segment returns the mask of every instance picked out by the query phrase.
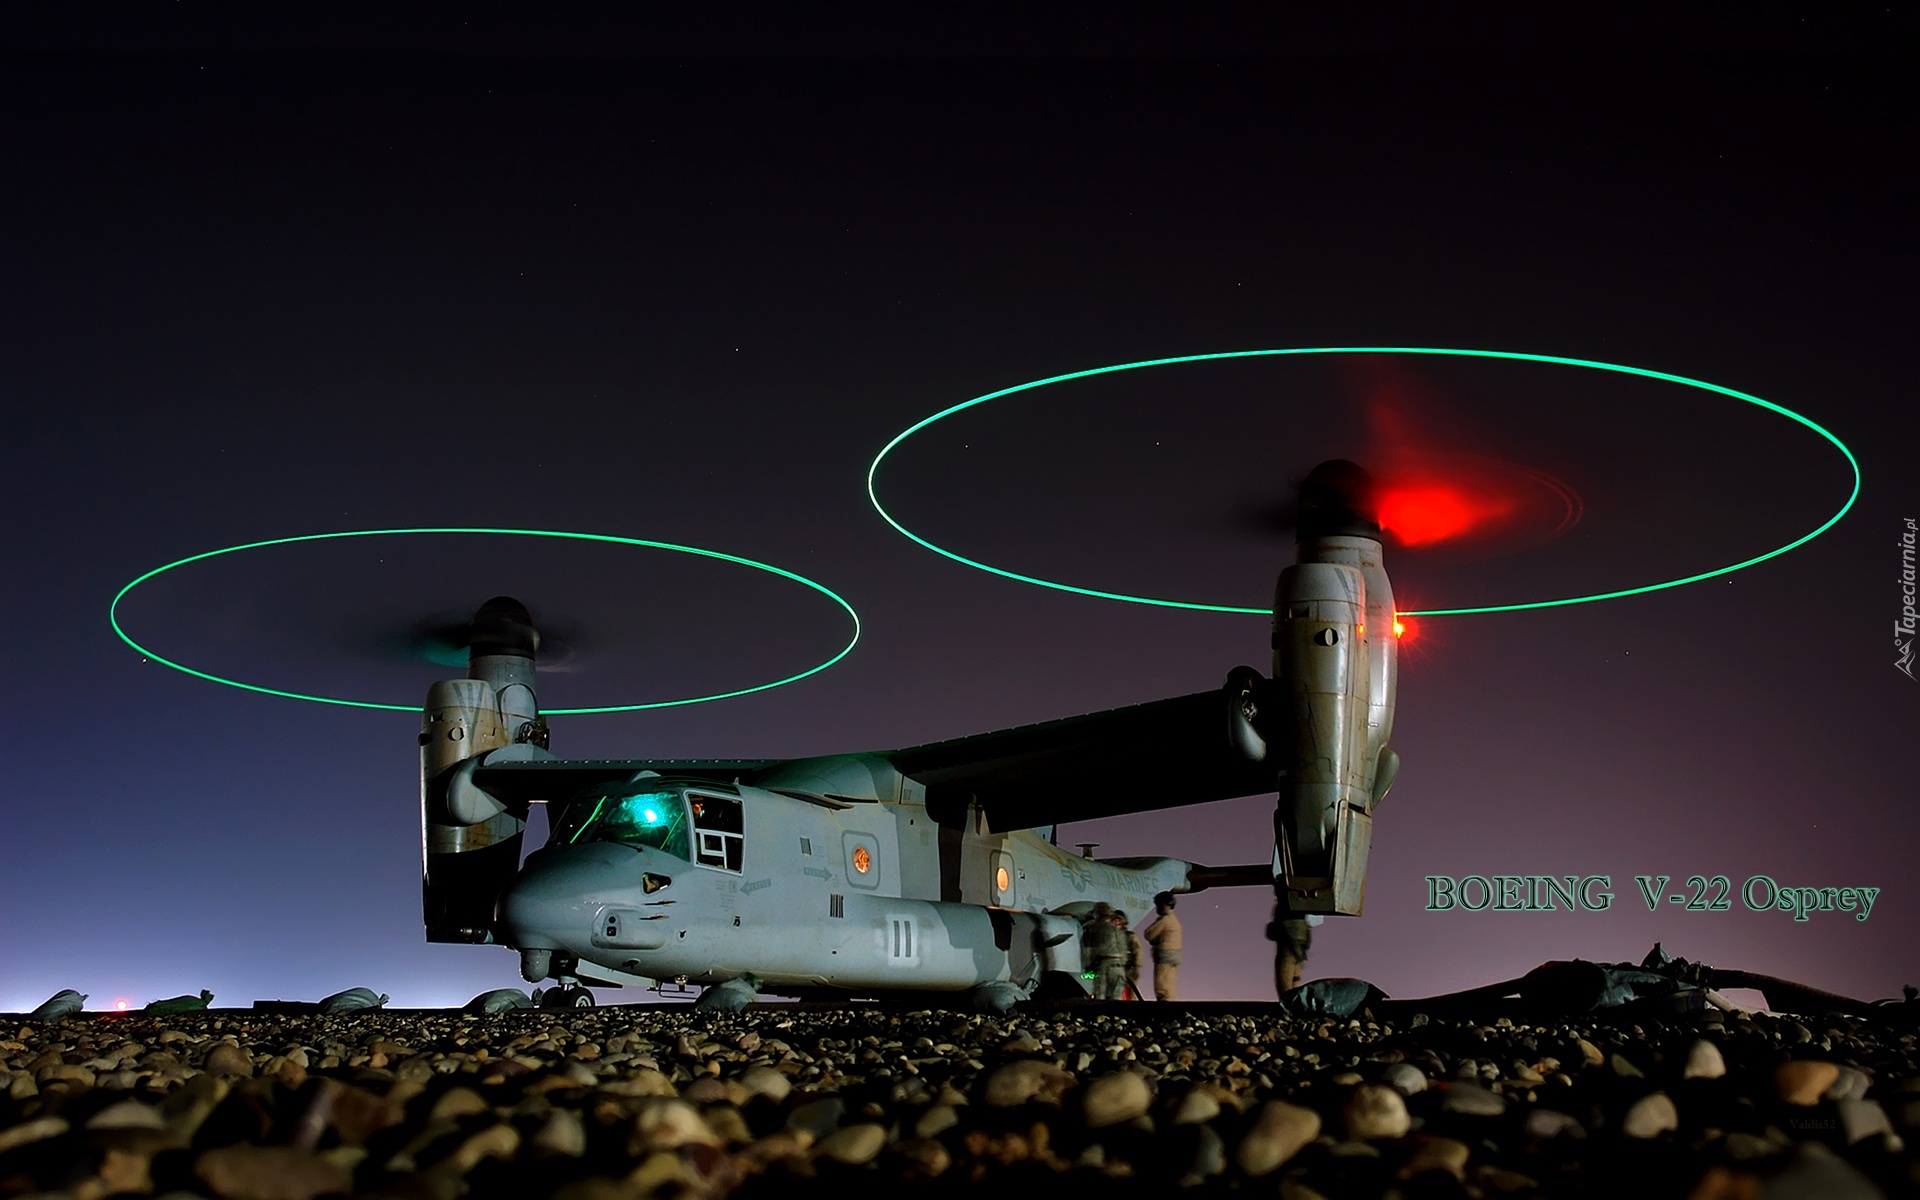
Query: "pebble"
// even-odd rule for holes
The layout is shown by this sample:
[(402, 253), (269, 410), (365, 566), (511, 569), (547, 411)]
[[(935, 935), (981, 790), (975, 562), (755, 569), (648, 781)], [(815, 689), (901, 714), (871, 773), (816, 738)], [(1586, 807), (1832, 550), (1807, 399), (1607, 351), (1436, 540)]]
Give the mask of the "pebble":
[(553, 1109), (529, 1142), (529, 1147), (543, 1155), (565, 1157), (581, 1157), (587, 1150), (587, 1140), (585, 1126), (579, 1115), (566, 1109)]
[(818, 1140), (839, 1126), (845, 1114), (846, 1102), (841, 1096), (830, 1096), (803, 1104), (791, 1113), (786, 1123), (787, 1130)]
[(1852, 1066), (1839, 1065), (1839, 1078), (1822, 1093), (1825, 1100), (1863, 1099), (1871, 1086), (1871, 1079), (1866, 1073)]
[(1342, 1124), (1349, 1137), (1358, 1140), (1387, 1139), (1405, 1136), (1410, 1128), (1410, 1114), (1400, 1093), (1391, 1088), (1376, 1084), (1361, 1084), (1353, 1089), (1342, 1108)]
[(755, 1065), (740, 1075), (738, 1082), (753, 1094), (766, 1097), (776, 1103), (784, 1101), (792, 1090), (792, 1084), (786, 1076), (766, 1065)]
[(1469, 1082), (1457, 1081), (1447, 1085), (1440, 1100), (1442, 1109), (1449, 1112), (1475, 1116), (1498, 1116), (1506, 1112), (1507, 1102), (1501, 1096), (1485, 1088)]
[(1220, 1101), (1208, 1090), (1197, 1087), (1185, 1092), (1175, 1109), (1171, 1123), (1176, 1126), (1191, 1124), (1203, 1124), (1213, 1120), (1221, 1111)]
[(1382, 1073), (1381, 1079), (1383, 1083), (1396, 1089), (1404, 1095), (1409, 1096), (1426, 1090), (1428, 1084), (1427, 1075), (1411, 1063), (1401, 1062), (1389, 1065)]
[(1039, 1060), (1021, 1060), (1003, 1065), (987, 1076), (981, 1090), (981, 1101), (988, 1106), (1006, 1108), (1034, 1101), (1058, 1105), (1066, 1092), (1076, 1082), (1073, 1076), (1053, 1063)]
[(1271, 1173), (1319, 1135), (1323, 1123), (1317, 1111), (1282, 1101), (1271, 1101), (1262, 1105), (1256, 1113), (1252, 1124), (1236, 1149), (1234, 1159), (1241, 1170), (1252, 1177)]
[(1689, 1049), (1682, 1077), (1689, 1079), (1717, 1079), (1725, 1076), (1726, 1070), (1724, 1058), (1718, 1047), (1710, 1041), (1702, 1039), (1694, 1042)]
[(1777, 1095), (1785, 1103), (1798, 1106), (1813, 1106), (1820, 1102), (1824, 1094), (1840, 1077), (1839, 1066), (1830, 1062), (1807, 1060), (1797, 1060), (1781, 1064), (1774, 1071), (1774, 1082)]
[(861, 1123), (837, 1129), (814, 1147), (814, 1155), (849, 1165), (859, 1165), (872, 1161), (888, 1141), (886, 1128), (876, 1123)]
[(1877, 1102), (1862, 1098), (1848, 1098), (1837, 1101), (1836, 1112), (1845, 1140), (1849, 1145), (1877, 1135), (1895, 1136), (1891, 1123), (1884, 1108)]
[(1579, 1119), (1567, 1113), (1545, 1108), (1534, 1108), (1527, 1113), (1523, 1123), (1523, 1128), (1528, 1137), (1539, 1140), (1550, 1140), (1560, 1136), (1584, 1137), (1586, 1132)]
[(235, 1144), (205, 1151), (194, 1163), (194, 1173), (215, 1195), (233, 1200), (311, 1200), (315, 1196), (347, 1191), (351, 1185), (351, 1174), (338, 1164), (290, 1147)]
[(1429, 1138), (1421, 1141), (1398, 1174), (1402, 1178), (1409, 1178), (1430, 1171), (1438, 1170), (1464, 1181), (1465, 1169), (1470, 1157), (1470, 1147), (1465, 1143), (1451, 1138)]
[(1078, 1011), (1021, 1005), (1012, 1016), (759, 1007), (736, 1015), (667, 1007), (453, 1013), (362, 1012), (333, 1017), (216, 1010), (170, 1016), (94, 1014), (51, 1025), (0, 1022), (0, 1189), (10, 1194), (219, 1194), (223, 1200), (304, 1200), (354, 1186), (399, 1200), (448, 1200), (536, 1190), (580, 1200), (647, 1195), (805, 1194), (806, 1180), (857, 1170), (863, 1191), (920, 1184), (1024, 1194), (1063, 1171), (1062, 1183), (1113, 1181), (1113, 1192), (1244, 1191), (1288, 1197), (1540, 1193), (1613, 1195), (1633, 1158), (1700, 1197), (1867, 1195), (1920, 1176), (1920, 1049), (1902, 1029), (1859, 1017), (1802, 1018), (1819, 1061), (1779, 1062), (1795, 1033), (1777, 1018), (1726, 1019), (1723, 1029), (1691, 1017), (1634, 1024), (1298, 1019), (1257, 1011), (1123, 1006)]
[(1622, 1120), (1621, 1129), (1625, 1136), (1638, 1139), (1654, 1138), (1678, 1128), (1678, 1111), (1672, 1099), (1662, 1092), (1655, 1092), (1639, 1098), (1628, 1110)]
[(1124, 1122), (1145, 1115), (1151, 1102), (1152, 1092), (1141, 1076), (1130, 1071), (1122, 1071), (1102, 1076), (1087, 1087), (1082, 1099), (1086, 1124), (1091, 1128), (1102, 1128)]
[(213, 1046), (208, 1052), (203, 1063), (203, 1070), (210, 1074), (250, 1077), (254, 1074), (254, 1065), (250, 1054), (232, 1043), (220, 1042)]

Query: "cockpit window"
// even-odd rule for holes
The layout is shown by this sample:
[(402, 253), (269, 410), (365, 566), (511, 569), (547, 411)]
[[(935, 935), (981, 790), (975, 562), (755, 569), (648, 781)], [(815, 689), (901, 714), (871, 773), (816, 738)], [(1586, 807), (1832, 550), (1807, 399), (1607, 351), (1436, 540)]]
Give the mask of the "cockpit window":
[(689, 861), (692, 857), (685, 800), (679, 791), (655, 789), (619, 789), (596, 796), (585, 796), (571, 802), (551, 838), (554, 846), (606, 842), (650, 847)]
[(688, 797), (694, 820), (695, 862), (733, 872), (742, 871), (743, 849), (742, 803), (737, 798), (689, 793)]

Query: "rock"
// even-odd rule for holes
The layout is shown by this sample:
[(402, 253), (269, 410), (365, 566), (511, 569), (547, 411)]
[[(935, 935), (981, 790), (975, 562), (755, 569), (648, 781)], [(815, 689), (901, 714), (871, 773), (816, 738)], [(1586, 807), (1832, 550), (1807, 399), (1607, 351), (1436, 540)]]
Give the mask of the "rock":
[(1192, 1186), (1204, 1182), (1207, 1178), (1221, 1174), (1226, 1170), (1227, 1162), (1224, 1142), (1218, 1132), (1208, 1125), (1201, 1124), (1183, 1127), (1182, 1136), (1188, 1140), (1185, 1150), (1186, 1164), (1181, 1179), (1183, 1185)]
[(521, 1135), (511, 1124), (499, 1123), (487, 1127), (467, 1137), (444, 1159), (435, 1166), (437, 1170), (450, 1170), (464, 1177), (484, 1160), (490, 1158), (509, 1160), (514, 1157), (521, 1143)]
[(980, 1085), (980, 1098), (984, 1104), (994, 1107), (1012, 1107), (1032, 1101), (1058, 1105), (1064, 1095), (1076, 1082), (1073, 1076), (1053, 1063), (1040, 1060), (1022, 1060), (1003, 1065), (987, 1075)]
[(490, 1112), (491, 1108), (483, 1097), (470, 1087), (456, 1086), (443, 1093), (432, 1103), (427, 1114), (429, 1121), (457, 1120), (461, 1118)]
[(0, 1155), (18, 1147), (65, 1134), (70, 1130), (70, 1124), (66, 1119), (56, 1116), (44, 1116), (0, 1130)]
[(1086, 1089), (1082, 1099), (1083, 1110), (1088, 1128), (1104, 1128), (1145, 1115), (1152, 1100), (1151, 1090), (1142, 1076), (1130, 1071), (1120, 1071), (1103, 1076), (1093, 1081)]
[(960, 1123), (960, 1110), (949, 1104), (937, 1104), (920, 1114), (919, 1119), (913, 1123), (913, 1133), (915, 1137), (924, 1138), (938, 1137)]
[(254, 1066), (251, 1055), (243, 1049), (231, 1043), (222, 1041), (214, 1045), (208, 1052), (201, 1066), (206, 1073), (216, 1075), (251, 1077), (254, 1073)]
[(1777, 1095), (1786, 1103), (1798, 1106), (1813, 1106), (1820, 1102), (1826, 1090), (1840, 1078), (1839, 1066), (1829, 1062), (1809, 1060), (1796, 1060), (1779, 1065), (1774, 1072), (1774, 1082)]
[(1449, 1138), (1429, 1138), (1421, 1141), (1413, 1154), (1399, 1172), (1399, 1177), (1405, 1179), (1430, 1171), (1442, 1171), (1464, 1181), (1465, 1166), (1470, 1158), (1470, 1149), (1465, 1143)]
[(1355, 1088), (1342, 1107), (1342, 1122), (1348, 1137), (1357, 1140), (1405, 1137), (1410, 1128), (1410, 1117), (1404, 1100), (1398, 1091), (1380, 1084), (1362, 1084)]
[(1441, 1106), (1443, 1110), (1465, 1115), (1482, 1116), (1499, 1116), (1505, 1112), (1508, 1103), (1503, 1097), (1477, 1084), (1463, 1081), (1456, 1081), (1447, 1084), (1442, 1095)]
[(34, 1073), (33, 1080), (42, 1088), (55, 1084), (64, 1084), (75, 1085), (81, 1089), (89, 1089), (93, 1087), (97, 1078), (95, 1072), (83, 1066), (61, 1062), (42, 1067)]
[(835, 1095), (812, 1101), (802, 1105), (791, 1113), (785, 1126), (788, 1130), (817, 1140), (823, 1138), (839, 1126), (845, 1115), (846, 1103), (843, 1097)]
[(1824, 1091), (1823, 1099), (1831, 1101), (1864, 1098), (1871, 1085), (1871, 1077), (1865, 1072), (1853, 1066), (1839, 1065), (1839, 1078)]
[(1615, 1075), (1625, 1078), (1641, 1078), (1645, 1075), (1640, 1069), (1622, 1054), (1616, 1053), (1609, 1056), (1608, 1065)]
[(1411, 1063), (1400, 1062), (1391, 1064), (1382, 1072), (1381, 1082), (1408, 1096), (1427, 1090), (1428, 1082), (1426, 1074)]
[(158, 1110), (135, 1099), (130, 1098), (109, 1105), (97, 1112), (86, 1121), (84, 1127), (89, 1130), (157, 1130), (166, 1128), (166, 1120)]
[(611, 1095), (634, 1097), (670, 1097), (678, 1095), (677, 1090), (669, 1078), (660, 1071), (649, 1068), (639, 1068), (621, 1078), (599, 1083), (600, 1090)]
[(1893, 1138), (1894, 1132), (1887, 1114), (1879, 1103), (1862, 1098), (1847, 1098), (1836, 1102), (1836, 1111), (1846, 1142), (1850, 1145), (1867, 1138), (1883, 1134)]
[(793, 1087), (790, 1080), (779, 1072), (761, 1064), (750, 1068), (740, 1076), (738, 1082), (753, 1094), (763, 1096), (777, 1103), (784, 1102)]
[(1022, 1031), (1002, 1044), (1002, 1052), (1012, 1055), (1028, 1055), (1040, 1053), (1042, 1047), (1041, 1042), (1028, 1032)]
[(825, 1158), (849, 1165), (860, 1165), (871, 1161), (887, 1143), (887, 1131), (882, 1125), (871, 1123), (861, 1123), (837, 1129), (816, 1144), (814, 1151), (815, 1158)]
[(362, 1144), (382, 1131), (402, 1123), (405, 1113), (401, 1105), (386, 1097), (330, 1079), (322, 1082), (323, 1092), (328, 1097), (324, 1110), (326, 1122), (337, 1134), (343, 1143), (353, 1145)]
[(1220, 1102), (1207, 1088), (1197, 1087), (1185, 1092), (1174, 1111), (1171, 1122), (1175, 1126), (1206, 1123), (1218, 1116), (1221, 1110)]
[(1585, 1138), (1586, 1131), (1578, 1119), (1566, 1113), (1546, 1108), (1533, 1108), (1526, 1113), (1523, 1128), (1528, 1137), (1540, 1140), (1549, 1140), (1564, 1136), (1578, 1138)]
[(1621, 1128), (1624, 1135), (1631, 1138), (1648, 1139), (1678, 1128), (1678, 1112), (1671, 1098), (1662, 1092), (1655, 1092), (1639, 1098), (1628, 1110), (1622, 1120)]
[(940, 1141), (923, 1136), (910, 1139), (897, 1144), (894, 1149), (909, 1166), (907, 1180), (912, 1181), (918, 1178), (933, 1178), (942, 1175), (951, 1165), (951, 1154)]
[(1235, 1151), (1235, 1164), (1250, 1177), (1268, 1175), (1289, 1160), (1303, 1147), (1314, 1140), (1320, 1133), (1321, 1119), (1315, 1111), (1282, 1101), (1268, 1101), (1259, 1108), (1250, 1127)]
[(1694, 1041), (1689, 1050), (1683, 1072), (1683, 1078), (1715, 1079), (1724, 1077), (1726, 1070), (1724, 1058), (1720, 1050), (1713, 1042), (1703, 1039)]
[(698, 1110), (683, 1100), (653, 1096), (643, 1101), (634, 1119), (633, 1133), (628, 1144), (630, 1155), (637, 1156), (645, 1151), (671, 1150), (690, 1145), (719, 1146), (719, 1139), (701, 1118)]
[(1596, 1067), (1604, 1064), (1606, 1059), (1597, 1047), (1585, 1039), (1576, 1039), (1576, 1044), (1582, 1058), (1583, 1066)]
[(194, 1173), (215, 1195), (233, 1200), (311, 1200), (316, 1196), (349, 1191), (352, 1184), (351, 1172), (338, 1165), (297, 1149), (236, 1144), (206, 1151), (194, 1162)]
[(27, 1019), (34, 1021), (56, 1021), (68, 1016), (80, 1013), (83, 1009), (87, 996), (72, 989), (64, 989), (59, 991), (28, 1014)]
[(587, 1139), (584, 1123), (578, 1113), (562, 1108), (556, 1108), (550, 1112), (546, 1120), (528, 1141), (528, 1148), (537, 1156), (560, 1157), (580, 1157), (586, 1153)]
[(1885, 1200), (1885, 1194), (1871, 1179), (1818, 1143), (1801, 1143), (1784, 1167), (1764, 1178), (1763, 1193), (1767, 1200)]

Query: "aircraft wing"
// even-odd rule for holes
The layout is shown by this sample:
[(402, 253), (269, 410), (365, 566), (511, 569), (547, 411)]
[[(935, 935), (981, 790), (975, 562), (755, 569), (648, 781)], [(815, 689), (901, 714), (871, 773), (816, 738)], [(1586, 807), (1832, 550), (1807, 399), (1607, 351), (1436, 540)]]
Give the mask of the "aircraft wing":
[(778, 760), (754, 759), (579, 760), (555, 759), (531, 761), (514, 761), (476, 767), (472, 781), (494, 797), (513, 804), (534, 801), (565, 802), (590, 787), (623, 782), (642, 770), (653, 770), (664, 776), (705, 778), (729, 783), (775, 764)]
[(1233, 683), (1228, 688), (882, 753), (898, 771), (926, 786), (928, 814), (944, 826), (964, 823), (969, 800), (979, 800), (994, 831), (1049, 825), (1186, 805), (1275, 791), (1274, 767), (1248, 758), (1229, 733)]

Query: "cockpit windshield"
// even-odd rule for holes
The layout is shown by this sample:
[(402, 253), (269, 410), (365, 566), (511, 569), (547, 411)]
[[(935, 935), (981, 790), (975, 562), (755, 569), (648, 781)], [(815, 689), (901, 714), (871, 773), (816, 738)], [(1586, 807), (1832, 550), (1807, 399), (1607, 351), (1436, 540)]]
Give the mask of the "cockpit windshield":
[(603, 842), (650, 847), (686, 860), (692, 859), (686, 805), (680, 790), (636, 785), (581, 797), (570, 803), (554, 830), (550, 844), (557, 846)]

